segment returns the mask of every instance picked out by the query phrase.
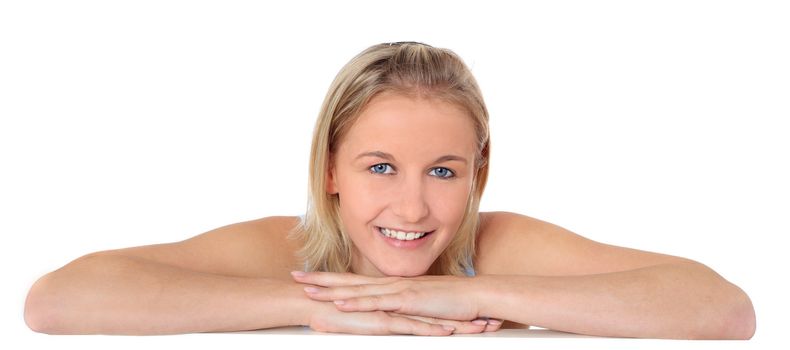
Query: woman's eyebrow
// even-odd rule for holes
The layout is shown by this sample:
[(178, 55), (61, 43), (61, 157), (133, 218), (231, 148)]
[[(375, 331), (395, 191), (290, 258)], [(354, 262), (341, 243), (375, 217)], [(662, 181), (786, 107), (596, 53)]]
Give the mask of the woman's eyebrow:
[[(395, 157), (388, 153), (380, 151), (371, 151), (369, 152), (364, 152), (358, 155), (355, 160), (365, 157), (376, 157), (384, 159), (395, 162)], [(443, 155), (432, 163), (439, 163), (449, 161), (459, 161), (464, 163), (468, 163), (466, 158), (455, 155)]]
[(358, 155), (355, 159), (356, 160), (365, 157), (376, 157), (386, 159), (390, 161), (395, 161), (395, 157), (390, 154), (385, 152), (379, 151), (373, 151), (369, 152), (365, 152)]
[(439, 163), (449, 161), (459, 161), (464, 163), (468, 163), (466, 159), (462, 157), (454, 155), (445, 155), (440, 157), (433, 163)]

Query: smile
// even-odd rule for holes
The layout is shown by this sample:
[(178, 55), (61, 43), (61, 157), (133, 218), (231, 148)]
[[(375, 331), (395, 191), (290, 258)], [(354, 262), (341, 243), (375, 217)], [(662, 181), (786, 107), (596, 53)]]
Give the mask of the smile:
[(423, 237), (428, 234), (432, 233), (434, 231), (426, 232), (406, 232), (380, 227), (378, 227), (380, 233), (386, 237), (403, 241), (409, 241), (419, 239)]

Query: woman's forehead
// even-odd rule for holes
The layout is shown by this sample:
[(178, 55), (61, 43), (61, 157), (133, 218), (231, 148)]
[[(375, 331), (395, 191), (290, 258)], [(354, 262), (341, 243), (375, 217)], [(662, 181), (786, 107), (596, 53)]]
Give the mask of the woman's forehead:
[(437, 153), (453, 151), (453, 153), (474, 153), (476, 146), (476, 138), (473, 120), (465, 109), (442, 100), (410, 97), (396, 94), (388, 94), (375, 97), (362, 111), (343, 140), (341, 150), (347, 146), (348, 150), (382, 151), (393, 154), (397, 149), (409, 153), (420, 152)]

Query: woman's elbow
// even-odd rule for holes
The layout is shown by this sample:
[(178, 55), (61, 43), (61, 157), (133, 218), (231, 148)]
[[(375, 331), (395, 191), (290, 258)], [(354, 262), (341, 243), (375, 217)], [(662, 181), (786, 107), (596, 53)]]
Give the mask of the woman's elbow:
[(747, 340), (752, 338), (756, 330), (756, 317), (752, 302), (746, 293), (738, 287), (733, 285), (733, 287), (736, 291), (734, 299), (731, 305), (731, 309), (729, 313), (728, 318), (725, 322), (724, 333), (722, 338), (729, 339)]
[(741, 288), (725, 279), (707, 266), (699, 263), (693, 264), (701, 269), (702, 274), (698, 275), (699, 280), (709, 282), (708, 287), (701, 295), (705, 295), (705, 297), (697, 301), (698, 309), (697, 316), (689, 330), (694, 330), (679, 338), (694, 339), (747, 340), (752, 338), (756, 329), (756, 318), (754, 309), (750, 298)]
[(716, 302), (708, 304), (710, 312), (701, 314), (705, 316), (697, 321), (702, 326), (694, 333), (689, 338), (694, 339), (725, 340), (748, 340), (752, 338), (755, 333), (756, 327), (756, 321), (755, 312), (751, 301), (747, 294), (738, 287), (728, 282), (727, 283), (726, 292), (722, 292)]
[(74, 319), (69, 317), (70, 295), (74, 295), (74, 277), (71, 273), (76, 266), (78, 270), (97, 265), (94, 261), (96, 254), (90, 254), (75, 260), (62, 268), (47, 274), (38, 279), (31, 287), (26, 298), (24, 309), (24, 320), (28, 327), (35, 332), (51, 334), (67, 334), (74, 333)]
[(45, 275), (35, 282), (30, 289), (25, 302), (24, 311), (24, 320), (28, 327), (35, 332), (53, 334), (58, 332), (55, 326), (55, 309), (51, 305), (52, 295), (49, 285), (50, 275)]

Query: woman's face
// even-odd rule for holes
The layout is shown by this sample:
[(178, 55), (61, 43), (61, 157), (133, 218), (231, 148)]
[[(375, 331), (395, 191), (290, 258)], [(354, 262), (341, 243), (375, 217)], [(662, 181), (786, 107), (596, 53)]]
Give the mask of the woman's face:
[(435, 99), (419, 99), (388, 92), (373, 97), (338, 146), (329, 175), (328, 192), (339, 194), (341, 218), (346, 231), (353, 243), (352, 258), (352, 272), (374, 276), (415, 276), (424, 274), (452, 240), (461, 223), (473, 182), (475, 168), (476, 138), (472, 119), (466, 111), (456, 105)]

